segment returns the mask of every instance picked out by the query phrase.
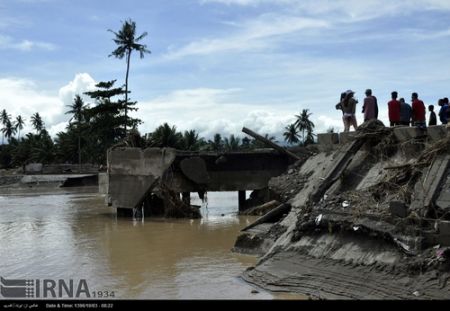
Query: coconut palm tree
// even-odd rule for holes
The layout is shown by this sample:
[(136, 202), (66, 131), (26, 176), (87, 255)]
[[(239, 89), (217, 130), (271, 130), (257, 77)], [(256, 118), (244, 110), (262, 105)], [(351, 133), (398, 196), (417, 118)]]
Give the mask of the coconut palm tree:
[(208, 143), (210, 149), (214, 151), (221, 151), (223, 148), (223, 142), (224, 144), (222, 137), (220, 133), (216, 133), (213, 138), (213, 140), (209, 140)]
[[(0, 116), (0, 120), (3, 126), (2, 131), (4, 134), (4, 131), (3, 130), (5, 129), (8, 122), (10, 118), (10, 114), (9, 116), (5, 109), (3, 109)], [(5, 134), (4, 135), (3, 133), (2, 140), (2, 145), (4, 144), (4, 140)]]
[(116, 37), (112, 40), (116, 43), (117, 47), (109, 56), (113, 56), (119, 59), (126, 57), (126, 63), (127, 65), (125, 81), (125, 122), (124, 127), (126, 132), (127, 128), (126, 121), (127, 121), (128, 99), (128, 83), (129, 73), (130, 67), (131, 55), (133, 51), (139, 52), (141, 60), (144, 57), (145, 53), (151, 53), (151, 51), (147, 49), (146, 45), (137, 43), (147, 36), (147, 31), (136, 38), (136, 23), (130, 19), (123, 23), (121, 28), (117, 33), (109, 29)]
[(225, 138), (224, 141), (224, 147), (226, 151), (235, 151), (239, 150), (241, 142), (240, 138), (235, 136), (233, 133), (229, 138)]
[(306, 109), (303, 109), (300, 115), (296, 115), (297, 121), (294, 123), (297, 129), (302, 132), (302, 142), (304, 145), (305, 141), (305, 131), (308, 133), (312, 133), (315, 126), (313, 122), (309, 119), (312, 114), (312, 113), (307, 112), (310, 110)]
[(45, 126), (44, 127), (44, 123), (39, 113), (37, 111), (36, 113), (32, 115), (31, 120), (32, 125), (37, 132), (38, 134), (42, 132)]
[(70, 108), (71, 109), (65, 113), (68, 114), (73, 114), (72, 118), (68, 122), (71, 123), (73, 119), (74, 120), (73, 124), (76, 126), (78, 134), (78, 156), (79, 172), (81, 172), (81, 123), (83, 122), (83, 118), (85, 105), (82, 99), (79, 95), (76, 95), (72, 104), (66, 106)]
[(185, 131), (183, 137), (183, 149), (186, 150), (194, 151), (199, 150), (200, 145), (202, 141), (203, 140), (199, 138), (199, 134), (195, 130), (191, 130), (189, 131)]
[(73, 114), (72, 118), (68, 121), (71, 122), (73, 119), (77, 125), (83, 121), (83, 114), (85, 106), (85, 104), (80, 95), (75, 95), (74, 102), (70, 105), (66, 105), (66, 106), (71, 109), (65, 113), (68, 114)]
[(16, 118), (16, 121), (14, 126), (15, 128), (18, 132), (18, 140), (20, 140), (20, 131), (24, 128), (25, 122), (25, 120), (20, 116), (22, 115), (18, 115)]
[(166, 147), (179, 148), (182, 141), (182, 134), (176, 131), (176, 126), (171, 126), (165, 123), (158, 127), (150, 136), (150, 145), (156, 147), (161, 147), (159, 148)]
[(8, 119), (5, 126), (2, 128), (2, 132), (4, 136), (5, 137), (9, 140), (8, 141), (10, 140), (12, 136), (16, 133), (16, 129), (15, 128), (10, 120), (11, 119)]
[(298, 133), (297, 129), (294, 123), (285, 127), (285, 131), (283, 134), (286, 142), (287, 142), (292, 145), (292, 144), (297, 143), (299, 142)]

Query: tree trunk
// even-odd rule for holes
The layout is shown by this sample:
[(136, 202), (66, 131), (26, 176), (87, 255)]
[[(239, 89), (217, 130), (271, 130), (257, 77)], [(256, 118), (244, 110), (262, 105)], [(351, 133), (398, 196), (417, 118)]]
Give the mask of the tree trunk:
[(128, 81), (130, 65), (131, 54), (131, 50), (128, 50), (127, 57), (127, 66), (125, 84), (125, 124), (124, 122), (125, 135), (126, 137), (127, 129), (127, 119), (128, 101)]
[(79, 132), (78, 139), (78, 155), (79, 169), (79, 173), (81, 173), (81, 136)]

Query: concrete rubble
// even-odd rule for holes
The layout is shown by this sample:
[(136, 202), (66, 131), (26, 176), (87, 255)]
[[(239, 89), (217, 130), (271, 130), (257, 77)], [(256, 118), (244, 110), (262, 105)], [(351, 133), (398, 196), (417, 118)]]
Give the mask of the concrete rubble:
[(329, 139), (322, 137), (320, 141), (328, 141), (333, 145), (318, 145), (321, 151), (290, 167), (285, 174), (270, 180), (269, 189), (278, 195), (280, 203), (290, 207), (289, 211), (245, 229), (238, 238), (234, 250), (249, 254), (257, 254), (262, 256), (255, 267), (249, 269), (243, 274), (244, 280), (270, 290), (296, 292), (318, 298), (333, 299), (446, 299), (450, 297), (450, 285), (447, 281), (450, 277), (450, 166), (450, 137), (444, 127), (431, 127), (426, 131), (406, 127), (386, 128), (380, 121), (372, 121), (362, 125), (349, 139), (349, 134), (337, 144), (335, 135)]

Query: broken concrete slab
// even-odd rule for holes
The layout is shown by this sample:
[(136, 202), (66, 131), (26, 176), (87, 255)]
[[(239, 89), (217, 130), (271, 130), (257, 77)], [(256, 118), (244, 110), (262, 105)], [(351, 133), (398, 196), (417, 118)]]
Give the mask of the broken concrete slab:
[(427, 129), (428, 140), (431, 142), (435, 142), (440, 140), (446, 137), (447, 135), (447, 130), (446, 126), (440, 125), (436, 125), (438, 126), (429, 126)]
[(248, 226), (242, 229), (241, 231), (246, 231), (260, 224), (265, 223), (273, 223), (277, 221), (290, 211), (291, 207), (289, 204), (280, 204), (280, 205), (275, 208), (274, 208), (264, 215), (259, 218), (254, 222)]
[(276, 200), (272, 200), (272, 201), (265, 203), (261, 205), (250, 208), (241, 213), (243, 215), (251, 215), (260, 216), (264, 215), (273, 209), (277, 207), (281, 204), (280, 202)]
[(331, 145), (338, 144), (339, 142), (339, 135), (336, 133), (323, 133), (317, 135), (319, 145)]
[(396, 138), (399, 142), (405, 142), (410, 140), (413, 139), (421, 137), (426, 136), (427, 133), (426, 130), (423, 130), (416, 127), (405, 127), (399, 126), (401, 127), (395, 127), (394, 130), (394, 134)]
[(124, 208), (133, 209), (143, 202), (145, 195), (156, 185), (156, 181), (160, 178), (173, 162), (176, 156), (176, 149), (164, 148), (166, 149), (154, 148), (150, 148), (143, 150), (139, 148), (118, 148), (108, 150), (108, 157), (109, 193), (113, 208)]
[(192, 158), (183, 159), (180, 163), (180, 167), (184, 175), (189, 179), (194, 182), (198, 184), (206, 184), (210, 181), (210, 177), (208, 173), (205, 161), (199, 157), (190, 157)]
[(351, 162), (354, 156), (363, 144), (363, 141), (359, 140), (356, 140), (348, 144), (342, 146), (342, 148), (337, 151), (333, 160), (333, 164), (330, 168), (325, 176), (322, 180), (322, 182), (318, 184), (315, 190), (310, 194), (310, 198), (312, 202), (319, 202), (328, 189), (340, 178), (347, 167)]
[(343, 132), (339, 133), (339, 143), (341, 144), (345, 144), (354, 141), (356, 138), (355, 134), (357, 133), (355, 132)]
[(412, 198), (412, 202), (410, 208), (412, 211), (416, 211), (420, 215), (424, 216), (424, 213), (426, 213), (428, 207), (430, 207), (432, 203), (439, 195), (441, 185), (445, 176), (446, 176), (449, 165), (450, 157), (449, 155), (440, 155), (436, 157), (436, 158), (428, 169), (424, 170), (422, 176), (416, 184), (414, 190)]
[(441, 191), (438, 198), (436, 200), (436, 205), (440, 208), (445, 211), (449, 211), (450, 209), (450, 176), (449, 174), (443, 184)]

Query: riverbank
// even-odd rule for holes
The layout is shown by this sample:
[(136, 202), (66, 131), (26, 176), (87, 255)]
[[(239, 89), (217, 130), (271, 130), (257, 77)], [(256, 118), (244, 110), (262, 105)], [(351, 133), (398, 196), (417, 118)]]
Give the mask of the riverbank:
[(263, 254), (256, 266), (244, 272), (244, 280), (270, 290), (290, 291), (325, 299), (447, 299), (450, 295), (450, 220), (448, 194), (450, 190), (450, 139), (444, 131), (441, 136), (430, 136), (434, 129), (429, 129), (429, 133), (413, 128), (399, 129), (386, 128), (381, 124), (374, 122), (364, 125), (344, 143), (336, 146), (326, 145), (320, 146), (323, 150), (310, 157), (307, 161), (291, 168), (284, 174), (270, 180), (269, 186), (279, 197), (282, 202), (291, 206), (291, 211), (243, 232), (237, 240), (234, 249)]
[(80, 192), (98, 193), (98, 174), (68, 174), (46, 175), (41, 174), (37, 175), (7, 174), (2, 174), (0, 177), (0, 195), (20, 195), (30, 193), (45, 193), (49, 194), (54, 193), (59, 193), (59, 194), (67, 192), (69, 193)]

